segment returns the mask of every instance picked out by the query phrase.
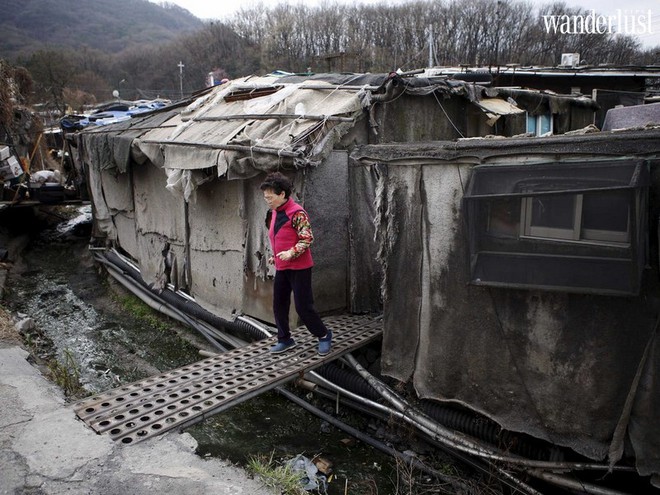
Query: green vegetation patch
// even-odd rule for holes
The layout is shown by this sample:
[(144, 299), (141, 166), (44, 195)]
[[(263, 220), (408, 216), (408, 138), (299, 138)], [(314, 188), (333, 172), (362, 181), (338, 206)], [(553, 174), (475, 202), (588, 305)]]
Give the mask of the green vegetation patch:
[(163, 331), (167, 331), (171, 329), (170, 325), (163, 321), (162, 317), (154, 310), (134, 295), (130, 294), (116, 295), (116, 302), (134, 318), (143, 322), (156, 330)]
[(289, 495), (306, 495), (307, 493), (302, 487), (303, 472), (294, 472), (291, 465), (286, 464), (282, 465), (278, 465), (274, 462), (273, 457), (274, 453), (271, 453), (270, 457), (262, 456), (254, 456), (249, 458), (247, 469), (248, 471), (259, 478), (264, 485), (275, 490), (278, 493)]
[(48, 362), (47, 365), (49, 371), (50, 379), (62, 389), (67, 397), (76, 399), (84, 397), (89, 394), (82, 386), (80, 382), (80, 373), (79, 368), (71, 353), (68, 349), (64, 351), (63, 362), (53, 359)]

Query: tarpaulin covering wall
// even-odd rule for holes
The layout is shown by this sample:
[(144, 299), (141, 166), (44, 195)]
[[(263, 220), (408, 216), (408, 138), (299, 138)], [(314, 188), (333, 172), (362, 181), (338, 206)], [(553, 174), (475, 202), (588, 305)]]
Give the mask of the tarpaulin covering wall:
[(376, 202), (377, 186), (381, 174), (387, 171), (386, 167), (364, 165), (351, 159), (349, 172), (351, 186), (349, 199), (350, 205), (349, 231), (352, 240), (350, 244), (349, 309), (356, 313), (380, 312), (383, 306), (381, 294), (382, 268), (378, 261), (378, 249), (375, 240), (375, 236), (379, 229), (373, 225), (376, 217)]
[[(495, 160), (523, 163), (532, 155), (553, 154), (561, 143), (549, 139), (532, 141), (518, 151), (516, 143), (477, 143), (396, 147), (365, 147), (354, 152), (351, 172), (358, 184), (374, 186), (378, 256), (383, 270), (384, 326), (382, 369), (387, 376), (413, 384), (420, 397), (459, 403), (490, 417), (509, 430), (523, 432), (572, 449), (592, 459), (616, 461), (623, 455), (635, 456), (638, 471), (644, 475), (660, 473), (660, 431), (655, 420), (660, 412), (660, 398), (654, 386), (658, 375), (658, 278), (657, 261), (649, 271), (640, 297), (616, 297), (472, 286), (470, 280), (466, 221), (462, 198), (473, 164)], [(573, 145), (592, 158), (600, 153), (613, 155), (631, 145), (624, 142), (636, 139), (635, 149), (642, 155), (656, 148), (657, 133), (642, 140), (637, 136), (578, 138)], [(557, 159), (577, 159), (566, 150)], [(351, 194), (365, 196), (359, 189)], [(657, 235), (655, 225), (649, 235)]]
[(231, 319), (232, 310), (241, 313), (241, 307), (244, 279), (244, 266), (246, 253), (244, 251), (245, 234), (244, 223), (249, 220), (244, 217), (242, 209), (243, 197), (243, 184), (239, 181), (212, 181), (202, 186), (198, 192), (198, 199), (195, 204), (191, 204), (188, 217), (190, 225), (190, 268), (192, 275), (191, 292), (199, 304), (227, 319)]
[(133, 199), (131, 178), (129, 174), (116, 174), (113, 170), (107, 171), (104, 170), (100, 172), (101, 179), (97, 183), (103, 186), (103, 195), (112, 218), (114, 232), (116, 232), (116, 240), (129, 253), (137, 253), (137, 243), (136, 234), (137, 232)]
[(184, 265), (185, 227), (184, 204), (183, 200), (170, 194), (163, 194), (164, 171), (151, 166), (139, 166), (132, 169), (133, 185), (133, 195), (135, 206), (137, 253), (131, 253), (138, 262), (144, 280), (156, 288), (163, 288), (167, 282), (165, 275), (165, 260), (169, 257), (176, 267), (171, 277), (175, 281), (181, 278)]

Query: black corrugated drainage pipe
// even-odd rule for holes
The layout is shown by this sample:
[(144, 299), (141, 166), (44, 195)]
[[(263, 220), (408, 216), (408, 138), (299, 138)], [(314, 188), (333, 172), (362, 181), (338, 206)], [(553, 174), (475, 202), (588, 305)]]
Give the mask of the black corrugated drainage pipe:
[[(497, 448), (483, 443), (478, 440), (447, 428), (433, 421), (398, 395), (395, 391), (366, 371), (349, 353), (345, 359), (369, 384), (377, 390), (383, 399), (387, 400), (405, 421), (416, 427), (426, 434), (452, 448), (465, 453), (486, 459), (505, 463), (523, 468), (535, 468), (551, 470), (582, 471), (609, 471), (613, 470), (629, 472), (635, 472), (635, 468), (626, 466), (611, 466), (604, 464), (585, 462), (546, 461), (528, 459), (514, 456)], [(613, 494), (621, 492), (609, 491)], [(376, 404), (381, 407), (389, 407)]]
[[(263, 333), (252, 325), (243, 320), (230, 321), (213, 314), (202, 307), (191, 299), (186, 299), (169, 289), (165, 289), (157, 295), (174, 307), (185, 313), (193, 316), (217, 328), (223, 328), (237, 336), (244, 338), (249, 337), (248, 340), (259, 340), (265, 338)], [(96, 253), (112, 264), (125, 275), (136, 281), (140, 285), (150, 292), (154, 292), (145, 282), (138, 271), (123, 260), (115, 252)]]
[[(314, 372), (310, 372), (306, 375), (310, 377), (314, 383), (320, 384), (312, 390), (316, 393), (330, 399), (333, 394), (328, 390), (333, 390), (344, 399), (343, 402), (358, 411), (386, 422), (394, 418), (405, 420), (405, 413), (393, 409), (355, 394), (338, 386)], [(499, 474), (500, 481), (514, 489), (513, 494), (521, 491), (530, 495), (542, 495), (541, 493), (509, 473), (504, 469), (491, 462), (468, 457), (459, 453), (454, 449), (449, 448), (444, 443), (438, 442), (424, 432), (417, 431), (421, 438), (425, 438), (429, 443), (444, 451), (455, 458), (468, 465), (492, 476), (496, 470)]]
[[(550, 473), (544, 470), (578, 471), (589, 470), (602, 471), (610, 467), (599, 464), (544, 461), (535, 461), (511, 456), (499, 449), (480, 446), (477, 441), (472, 443), (481, 451), (475, 456), (484, 460), (517, 488), (531, 494), (541, 495), (536, 490), (508, 473), (506, 469), (492, 462), (503, 462), (516, 465), (526, 473), (562, 487), (574, 488), (579, 485), (582, 493), (588, 493), (598, 495), (628, 495), (628, 494), (582, 481), (577, 482), (566, 477)], [(426, 420), (403, 400), (398, 398), (395, 393), (387, 390), (387, 386), (368, 374), (355, 360), (352, 356), (348, 355), (347, 360), (356, 366), (361, 375), (370, 383), (374, 383), (381, 389), (384, 395), (397, 409), (371, 401), (349, 391), (342, 389), (314, 372), (310, 372), (313, 380), (319, 380), (331, 390), (337, 391), (340, 395), (354, 399), (372, 409), (402, 420), (414, 426), (423, 434), (464, 461), (464, 457), (456, 452), (466, 452), (464, 442), (456, 442), (452, 439), (438, 434), (438, 430), (446, 430), (440, 425), (434, 425)], [(634, 468), (615, 465), (614, 470), (634, 472)], [(449, 432), (455, 439), (460, 437)], [(467, 454), (475, 455), (474, 451)], [(466, 436), (462, 439), (468, 440)]]
[[(486, 441), (492, 445), (506, 444), (511, 452), (526, 457), (541, 460), (564, 461), (564, 454), (562, 450), (556, 447), (527, 436), (512, 433), (502, 429), (498, 424), (488, 418), (457, 409), (426, 401), (421, 401), (420, 406), (430, 417), (447, 427), (467, 434)], [(360, 375), (329, 362), (315, 371), (330, 382), (337, 384), (350, 391), (375, 401), (381, 398), (380, 394)]]
[(414, 457), (400, 452), (346, 424), (334, 417), (324, 412), (292, 393), (281, 387), (277, 387), (277, 391), (288, 399), (302, 407), (345, 432), (371, 446), (385, 453), (403, 461), (451, 485), (457, 491), (448, 493), (469, 493), (469, 488), (460, 479), (454, 478), (427, 466)]
[(151, 292), (135, 282), (134, 280), (124, 276), (113, 265), (108, 263), (106, 267), (110, 274), (126, 288), (153, 309), (162, 313), (180, 322), (189, 326), (202, 334), (216, 350), (223, 352), (227, 350), (226, 347), (222, 346), (214, 336), (204, 327), (179, 311), (155, 297)]

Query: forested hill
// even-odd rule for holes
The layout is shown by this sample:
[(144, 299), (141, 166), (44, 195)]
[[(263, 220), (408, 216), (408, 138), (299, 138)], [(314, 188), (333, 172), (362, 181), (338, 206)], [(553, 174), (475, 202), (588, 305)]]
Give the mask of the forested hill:
[(116, 89), (124, 100), (163, 97), (175, 99), (205, 87), (209, 72), (216, 80), (268, 73), (278, 68), (290, 72), (384, 72), (413, 69), (430, 65), (455, 67), (462, 64), (492, 67), (508, 64), (527, 66), (557, 66), (563, 53), (579, 53), (581, 62), (590, 65), (657, 65), (656, 50), (644, 50), (633, 36), (605, 33), (584, 35), (551, 32), (544, 28), (543, 16), (587, 16), (588, 11), (551, 0), (541, 5), (525, 0), (411, 0), (404, 2), (356, 3), (323, 2), (319, 5), (281, 2), (268, 8), (262, 3), (240, 10), (228, 21), (202, 22), (185, 10), (170, 4), (158, 5), (147, 0), (0, 0), (0, 58), (28, 71), (34, 83), (30, 98), (35, 102), (47, 102), (62, 111), (110, 99)]
[(145, 0), (0, 0), (0, 57), (11, 59), (45, 48), (77, 48), (85, 46), (110, 53), (116, 53), (138, 45), (169, 41), (186, 32), (192, 32), (202, 27), (203, 22), (186, 10), (171, 3), (156, 4)]

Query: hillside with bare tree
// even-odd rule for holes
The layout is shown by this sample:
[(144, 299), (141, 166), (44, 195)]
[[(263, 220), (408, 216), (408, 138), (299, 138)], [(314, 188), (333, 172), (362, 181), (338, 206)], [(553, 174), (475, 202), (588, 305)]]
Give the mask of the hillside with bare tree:
[(260, 7), (244, 9), (237, 13), (230, 25), (239, 35), (261, 47), (261, 65), (265, 68), (279, 68), (292, 71), (314, 70), (385, 71), (401, 68), (409, 69), (428, 65), (430, 53), (432, 65), (457, 66), (462, 64), (494, 66), (514, 63), (524, 65), (557, 65), (562, 53), (580, 53), (583, 60), (590, 65), (609, 64), (648, 64), (654, 62), (655, 50), (644, 51), (634, 37), (608, 34), (548, 34), (542, 21), (544, 15), (586, 15), (588, 11), (558, 2), (536, 8), (529, 3), (520, 1), (462, 0), (419, 0), (400, 5), (348, 5), (332, 4), (315, 7), (303, 5), (280, 5), (270, 9)]
[[(219, 78), (269, 73), (275, 70), (294, 72), (386, 72), (399, 69), (408, 70), (428, 66), (483, 66), (493, 68), (510, 64), (525, 66), (557, 66), (563, 53), (578, 53), (584, 65), (650, 65), (658, 62), (658, 49), (644, 49), (634, 37), (614, 34), (567, 34), (548, 32), (542, 17), (549, 15), (584, 16), (588, 11), (558, 2), (535, 6), (525, 1), (459, 0), (414, 0), (403, 5), (327, 3), (317, 7), (284, 3), (268, 9), (262, 4), (242, 9), (227, 22), (206, 22), (193, 32), (160, 43), (132, 43), (119, 53), (91, 47), (83, 41), (78, 48), (44, 48), (18, 58), (16, 64), (27, 68), (35, 79), (33, 101), (48, 102), (58, 108), (75, 108), (112, 98), (113, 89), (126, 99), (165, 97), (174, 99), (203, 88), (210, 72)], [(106, 4), (124, 0), (106, 0)]]

